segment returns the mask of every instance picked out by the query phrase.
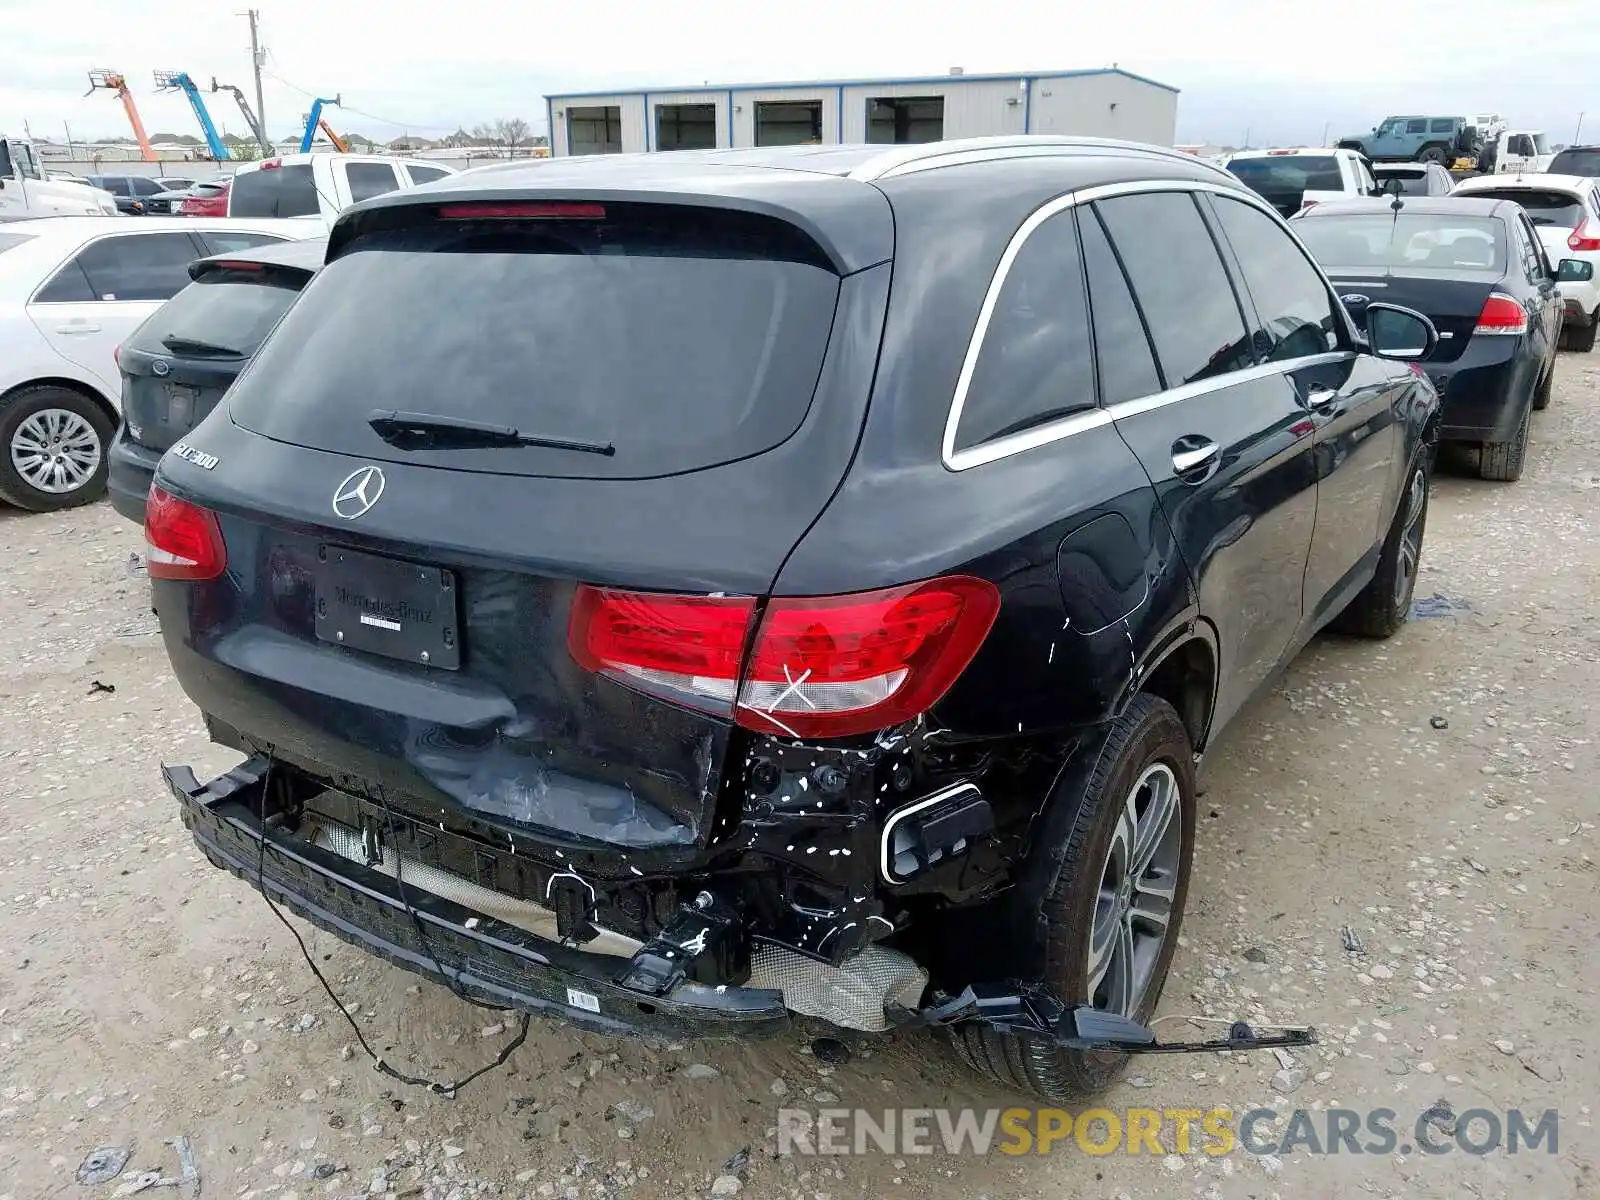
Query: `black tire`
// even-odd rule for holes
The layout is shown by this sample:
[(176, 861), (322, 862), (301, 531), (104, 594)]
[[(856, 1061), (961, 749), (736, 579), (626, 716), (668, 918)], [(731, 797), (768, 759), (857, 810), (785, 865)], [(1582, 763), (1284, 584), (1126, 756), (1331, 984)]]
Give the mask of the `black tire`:
[(1388, 638), (1398, 631), (1410, 618), (1425, 530), (1428, 506), (1431, 495), (1431, 471), (1425, 454), (1412, 468), (1384, 542), (1375, 575), (1329, 625), (1332, 630), (1354, 636)]
[(1435, 144), (1423, 147), (1418, 153), (1416, 161), (1426, 163), (1433, 163), (1444, 164), (1448, 156), (1444, 147)]
[(1600, 308), (1590, 315), (1589, 325), (1583, 326), (1567, 326), (1563, 328), (1561, 348), (1572, 352), (1587, 353), (1592, 351), (1595, 344), (1597, 329), (1600, 324)]
[[(92, 502), (106, 494), (107, 458), (114, 430), (113, 424), (99, 404), (80, 392), (52, 385), (34, 385), (16, 389), (0, 398), (0, 500), (30, 512), (56, 511)], [(37, 486), (21, 474), (13, 457), (12, 443), (20, 428), (31, 418), (51, 410), (63, 411), (80, 418), (93, 434), (95, 460), (93, 469), (81, 483), (70, 491), (53, 492)]]
[[(1043, 835), (1028, 868), (1029, 880), (1043, 896), (1036, 913), (1045, 933), (1046, 984), (1067, 1001), (1085, 1001), (1088, 992), (1089, 936), (1118, 822), (1135, 787), (1147, 771), (1162, 765), (1170, 772), (1179, 825), (1176, 860), (1169, 870), (1173, 888), (1169, 921), (1133, 1017), (1146, 1022), (1154, 1012), (1176, 948), (1193, 856), (1196, 793), (1192, 747), (1185, 727), (1169, 703), (1150, 694), (1140, 694), (1067, 769), (1051, 797)], [(1080, 1099), (1104, 1090), (1123, 1072), (1130, 1057), (1124, 1053), (1066, 1051), (1042, 1039), (1000, 1031), (980, 1022), (969, 1022), (951, 1030), (952, 1039), (967, 1063), (1006, 1084), (1053, 1101)]]
[(1535, 391), (1532, 401), (1531, 406), (1534, 411), (1542, 411), (1548, 408), (1552, 398), (1555, 369), (1555, 362), (1553, 358), (1551, 364), (1547, 370), (1541, 382)]
[(1531, 418), (1532, 402), (1523, 407), (1519, 425), (1509, 442), (1483, 442), (1479, 464), (1479, 476), (1485, 480), (1512, 482), (1517, 481), (1523, 473)]

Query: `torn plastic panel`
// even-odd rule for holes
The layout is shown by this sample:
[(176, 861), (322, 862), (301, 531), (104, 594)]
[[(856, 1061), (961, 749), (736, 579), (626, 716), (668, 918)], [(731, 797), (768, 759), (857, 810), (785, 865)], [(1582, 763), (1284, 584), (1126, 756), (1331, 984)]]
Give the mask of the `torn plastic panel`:
[[(558, 1012), (579, 1024), (609, 1033), (644, 1033), (668, 1036), (773, 1033), (787, 1026), (789, 1010), (818, 1016), (845, 1027), (876, 1031), (978, 1021), (1074, 1049), (1159, 1053), (1230, 1051), (1314, 1044), (1314, 1030), (1289, 1028), (1264, 1036), (1237, 1022), (1224, 1039), (1161, 1044), (1150, 1029), (1125, 1018), (1064, 1002), (1039, 985), (982, 983), (922, 1006), (928, 974), (902, 951), (875, 945), (834, 967), (760, 942), (753, 947), (736, 907), (706, 891), (678, 909), (670, 925), (641, 947), (614, 946), (600, 953), (524, 929), (512, 913), (484, 914), (470, 904), (481, 892), (445, 896), (418, 878), (404, 894), (384, 866), (385, 851), (368, 845), (378, 862), (366, 865), (350, 846), (338, 853), (316, 835), (328, 819), (309, 806), (308, 785), (269, 760), (257, 757), (202, 786), (187, 767), (163, 769), (186, 824), (209, 859), (263, 889), (298, 914), (358, 946), (488, 1003), (536, 1012)], [(431, 927), (426, 947), (417, 938), (419, 921)]]

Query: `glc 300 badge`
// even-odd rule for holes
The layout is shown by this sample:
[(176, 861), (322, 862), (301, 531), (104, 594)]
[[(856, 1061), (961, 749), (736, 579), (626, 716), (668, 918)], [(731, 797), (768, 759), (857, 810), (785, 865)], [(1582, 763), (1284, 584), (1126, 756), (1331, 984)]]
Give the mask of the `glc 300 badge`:
[(209, 471), (215, 468), (219, 461), (218, 457), (199, 450), (189, 445), (185, 442), (178, 442), (171, 447), (170, 454)]

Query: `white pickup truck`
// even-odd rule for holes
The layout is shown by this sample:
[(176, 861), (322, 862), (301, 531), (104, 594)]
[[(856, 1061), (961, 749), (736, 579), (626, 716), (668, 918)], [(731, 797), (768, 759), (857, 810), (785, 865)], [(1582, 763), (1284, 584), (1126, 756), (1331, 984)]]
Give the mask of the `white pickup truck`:
[(353, 204), (378, 195), (432, 181), (456, 173), (444, 165), (394, 157), (314, 151), (241, 164), (234, 175), (228, 197), (229, 217), (272, 218), (294, 218), (319, 221), (329, 230), (341, 211)]
[(1555, 156), (1543, 131), (1502, 129), (1495, 138), (1486, 143), (1478, 159), (1479, 170), (1491, 174), (1540, 174), (1549, 172)]
[(1284, 217), (1291, 217), (1320, 202), (1376, 195), (1380, 193), (1368, 161), (1360, 152), (1350, 149), (1290, 148), (1240, 151), (1229, 156), (1224, 167), (1274, 206)]
[(52, 216), (117, 215), (115, 200), (110, 193), (86, 184), (47, 179), (30, 141), (0, 136), (0, 222)]

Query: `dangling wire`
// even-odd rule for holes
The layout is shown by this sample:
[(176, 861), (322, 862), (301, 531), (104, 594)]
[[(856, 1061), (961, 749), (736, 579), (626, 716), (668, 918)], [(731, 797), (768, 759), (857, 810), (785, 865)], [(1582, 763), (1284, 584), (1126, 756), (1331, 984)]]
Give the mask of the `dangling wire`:
[[(266, 889), (264, 871), (267, 836), (266, 799), (272, 785), (274, 764), (270, 758), (262, 780), (259, 814), (260, 826), (257, 872), (257, 887), (272, 912), (293, 936), (307, 964), (335, 1007), (350, 1027), (360, 1047), (380, 1073), (407, 1085), (425, 1087), (437, 1094), (451, 1098), (463, 1087), (506, 1063), (513, 1052), (525, 1042), (529, 1031), (530, 1014), (521, 1013), (520, 1029), (493, 1060), (457, 1081), (445, 1084), (420, 1076), (409, 1075), (394, 1068), (373, 1050), (361, 1029), (320, 970), (299, 932), (274, 902)], [(461, 992), (457, 974), (446, 970), (434, 952), (417, 911), (411, 904), (402, 879), (401, 854), (395, 847), (396, 881), (402, 902), (412, 920), (423, 950), (456, 996), (480, 1008), (494, 1007)], [(393, 815), (380, 787), (378, 795), (391, 833), (394, 825)]]

